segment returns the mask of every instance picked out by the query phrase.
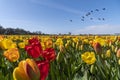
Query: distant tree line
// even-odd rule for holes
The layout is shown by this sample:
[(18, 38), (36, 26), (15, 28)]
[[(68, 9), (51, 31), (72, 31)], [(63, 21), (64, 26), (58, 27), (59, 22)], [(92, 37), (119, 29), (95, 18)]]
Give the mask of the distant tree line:
[(36, 35), (45, 34), (40, 31), (37, 31), (33, 32), (27, 31), (23, 29), (19, 28), (13, 29), (15, 28), (4, 28), (4, 27), (0, 25), (0, 34), (11, 35)]

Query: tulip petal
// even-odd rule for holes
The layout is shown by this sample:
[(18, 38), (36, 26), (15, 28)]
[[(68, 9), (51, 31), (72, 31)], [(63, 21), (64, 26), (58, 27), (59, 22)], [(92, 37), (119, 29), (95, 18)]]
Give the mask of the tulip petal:
[(26, 67), (26, 71), (31, 80), (39, 80), (40, 76), (40, 72), (37, 65), (36, 64), (32, 59), (26, 59), (27, 64)]
[(14, 69), (13, 74), (13, 76), (14, 80), (30, 80), (28, 76), (26, 74), (24, 68), (26, 64), (26, 62), (24, 61), (22, 61), (20, 62), (18, 67)]
[(48, 75), (49, 71), (49, 62), (47, 61), (36, 61), (37, 64), (39, 68), (40, 72), (40, 80), (45, 80)]

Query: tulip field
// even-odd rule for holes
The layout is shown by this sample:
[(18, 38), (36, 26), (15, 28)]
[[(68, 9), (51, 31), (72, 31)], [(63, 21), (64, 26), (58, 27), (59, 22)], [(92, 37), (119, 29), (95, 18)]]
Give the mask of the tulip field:
[(0, 35), (0, 80), (120, 80), (120, 36), (112, 36), (114, 35), (108, 36), (100, 36), (96, 35), (96, 36), (91, 35), (91, 36), (65, 35), (54, 35), (48, 36), (44, 35)]

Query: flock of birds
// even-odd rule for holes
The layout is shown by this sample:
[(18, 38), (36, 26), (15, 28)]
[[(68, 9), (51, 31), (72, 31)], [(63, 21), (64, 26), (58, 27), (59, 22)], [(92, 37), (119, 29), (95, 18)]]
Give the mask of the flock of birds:
[[(91, 15), (95, 12), (100, 12), (102, 10), (98, 9), (94, 9), (96, 10), (92, 10), (88, 12), (83, 16), (81, 16), (81, 21), (85, 21), (85, 18), (90, 16)], [(97, 20), (103, 20), (104, 22), (105, 18), (98, 17)], [(91, 17), (88, 19), (92, 20), (95, 18)], [(103, 11), (107, 10), (105, 9), (107, 8), (102, 8)], [(71, 20), (68, 21), (73, 22), (72, 18)]]

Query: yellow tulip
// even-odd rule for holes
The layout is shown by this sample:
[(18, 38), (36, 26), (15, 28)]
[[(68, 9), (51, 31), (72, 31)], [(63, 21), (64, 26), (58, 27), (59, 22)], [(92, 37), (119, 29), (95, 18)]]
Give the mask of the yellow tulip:
[(16, 48), (16, 42), (15, 44), (12, 40), (8, 39), (4, 39), (0, 42), (0, 46), (3, 50), (12, 48)]
[(19, 42), (21, 43), (18, 43), (19, 48), (24, 48), (25, 47), (25, 43), (23, 42)]
[(86, 52), (82, 54), (81, 57), (84, 62), (88, 64), (92, 64), (95, 63), (96, 60), (94, 52)]
[(13, 76), (14, 80), (30, 80), (28, 76), (28, 74), (27, 76), (25, 69), (26, 71), (25, 67), (26, 69), (26, 62), (25, 61), (21, 61), (19, 64), (19, 66), (15, 68), (13, 72)]
[(87, 39), (85, 39), (81, 42), (84, 44), (89, 44), (89, 40)]
[(19, 53), (17, 48), (13, 48), (11, 49), (7, 49), (9, 50), (5, 51), (3, 55), (10, 61), (13, 62), (17, 61), (19, 58)]
[(56, 43), (57, 46), (62, 45), (63, 45), (63, 42), (61, 38), (58, 38), (55, 43)]
[(46, 48), (44, 42), (40, 42), (43, 50), (47, 49)]
[(21, 61), (18, 66), (18, 67), (15, 68), (13, 72), (13, 76), (14, 80), (40, 80), (40, 73), (38, 67), (35, 62), (35, 61), (31, 59), (28, 59)]
[(105, 55), (106, 57), (110, 57), (111, 53), (110, 49), (109, 51), (108, 49)]
[(77, 43), (79, 40), (77, 37), (75, 38), (73, 38), (73, 42)]
[(106, 43), (105, 39), (101, 38), (97, 38), (93, 41), (96, 43), (100, 43), (101, 46), (105, 46), (106, 44)]
[(22, 41), (26, 44), (24, 45), (28, 45), (28, 41), (29, 40), (25, 39)]
[(43, 48), (44, 51), (46, 48), (52, 48), (53, 47), (53, 43), (51, 38), (49, 38), (45, 37), (47, 38), (42, 38), (41, 40), (41, 44)]
[(46, 40), (45, 44), (46, 48), (52, 48), (53, 44), (53, 43), (51, 39), (47, 39), (49, 40)]
[(16, 43), (12, 43), (11, 46), (10, 45), (8, 49), (14, 48), (18, 48), (17, 47)]

